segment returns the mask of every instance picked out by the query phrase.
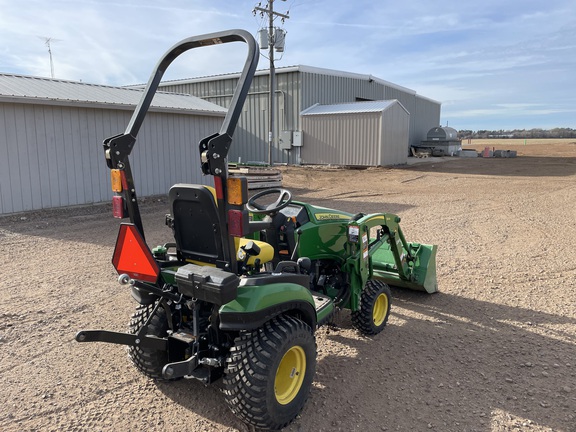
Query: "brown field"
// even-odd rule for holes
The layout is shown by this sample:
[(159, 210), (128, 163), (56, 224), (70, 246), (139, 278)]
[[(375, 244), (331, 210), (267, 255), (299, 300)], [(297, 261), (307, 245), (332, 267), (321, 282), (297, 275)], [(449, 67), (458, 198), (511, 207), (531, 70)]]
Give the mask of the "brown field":
[(576, 138), (541, 139), (527, 139), (514, 138), (510, 139), (471, 139), (469, 145), (468, 140), (462, 140), (462, 146), (468, 148), (482, 149), (487, 146), (490, 147), (494, 147), (502, 149), (506, 149), (509, 147), (513, 147), (513, 149), (519, 149), (525, 146), (531, 146), (568, 145), (576, 142)]
[[(298, 419), (284, 430), (291, 432), (350, 431), (432, 431), (452, 432), (547, 431), (572, 432), (576, 430), (576, 141), (515, 143), (511, 140), (474, 141), (471, 146), (479, 150), (486, 146), (519, 151), (516, 159), (453, 158), (447, 161), (431, 158), (414, 166), (358, 170), (285, 167), (284, 186), (291, 189), (299, 199), (352, 212), (385, 212), (399, 213), (407, 240), (439, 245), (437, 263), (440, 293), (433, 295), (394, 289), (391, 319), (386, 329), (374, 338), (363, 337), (352, 329), (348, 312), (341, 312), (335, 329), (320, 328), (317, 333), (318, 361), (315, 381), (307, 404)], [(193, 379), (161, 384), (145, 378), (132, 367), (123, 348), (105, 344), (77, 344), (73, 337), (79, 329), (100, 328), (123, 331), (135, 306), (126, 288), (119, 287), (111, 261), (119, 221), (112, 219), (108, 205), (29, 213), (0, 218), (0, 252), (3, 256), (0, 313), (0, 431), (253, 431), (228, 411), (218, 385), (206, 387)], [(142, 208), (147, 237), (152, 246), (170, 241), (170, 231), (164, 224), (164, 214), (169, 211), (166, 199), (146, 200)]]

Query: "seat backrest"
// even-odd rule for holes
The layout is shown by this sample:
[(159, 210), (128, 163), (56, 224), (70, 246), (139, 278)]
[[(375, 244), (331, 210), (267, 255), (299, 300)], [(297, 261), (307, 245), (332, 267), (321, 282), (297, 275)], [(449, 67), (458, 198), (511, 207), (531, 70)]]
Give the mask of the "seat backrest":
[(168, 191), (172, 210), (174, 235), (179, 255), (182, 259), (196, 261), (203, 263), (216, 264), (218, 260), (223, 260), (223, 252), (218, 211), (213, 194), (206, 186), (189, 184), (176, 184)]

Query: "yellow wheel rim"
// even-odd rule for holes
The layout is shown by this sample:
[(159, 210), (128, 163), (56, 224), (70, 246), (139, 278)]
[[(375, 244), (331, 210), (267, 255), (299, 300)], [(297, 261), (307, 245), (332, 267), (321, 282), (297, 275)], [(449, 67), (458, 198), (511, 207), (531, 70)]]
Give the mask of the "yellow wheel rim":
[(374, 304), (373, 313), (373, 322), (376, 327), (380, 326), (385, 320), (388, 308), (388, 299), (385, 293), (381, 293), (376, 299)]
[(293, 346), (285, 353), (279, 365), (277, 370), (274, 384), (274, 388), (276, 399), (281, 405), (286, 405), (293, 401), (298, 394), (302, 386), (306, 370), (306, 355), (303, 349), (299, 346)]

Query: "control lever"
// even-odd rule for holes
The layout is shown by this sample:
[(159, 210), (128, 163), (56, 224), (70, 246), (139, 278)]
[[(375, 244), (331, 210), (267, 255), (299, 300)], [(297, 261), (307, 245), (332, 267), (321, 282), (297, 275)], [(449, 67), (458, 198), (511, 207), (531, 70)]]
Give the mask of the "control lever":
[(302, 233), (302, 231), (300, 228), (296, 231), (297, 235), (297, 238), (295, 246), (293, 252), (291, 256), (291, 261), (294, 261), (296, 257), (297, 252), (299, 247), (300, 241), (300, 237)]

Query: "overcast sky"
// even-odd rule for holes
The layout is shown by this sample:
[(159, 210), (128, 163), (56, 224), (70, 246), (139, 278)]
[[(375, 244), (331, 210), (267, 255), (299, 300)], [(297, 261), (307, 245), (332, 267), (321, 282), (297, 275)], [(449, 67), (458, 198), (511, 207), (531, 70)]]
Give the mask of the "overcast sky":
[[(441, 122), (457, 129), (492, 129), (576, 127), (576, 5), (573, 0), (485, 0), (481, 1), (427, 0), (398, 1), (384, 0), (275, 0), (275, 10), (282, 13), (289, 11), (290, 19), (275, 23), (287, 31), (285, 51), (275, 66), (306, 65), (372, 75), (414, 90), (419, 94), (442, 102)], [(51, 71), (45, 38), (51, 38), (55, 77), (100, 84), (123, 85), (146, 82), (159, 57), (176, 42), (190, 36), (233, 28), (243, 28), (254, 34), (267, 22), (251, 13), (257, 1), (227, 0), (0, 0), (0, 72), (50, 77)], [(174, 79), (240, 71), (243, 64), (244, 47), (241, 43), (195, 50), (179, 58), (165, 77)], [(268, 60), (261, 57), (259, 69), (268, 68)]]

